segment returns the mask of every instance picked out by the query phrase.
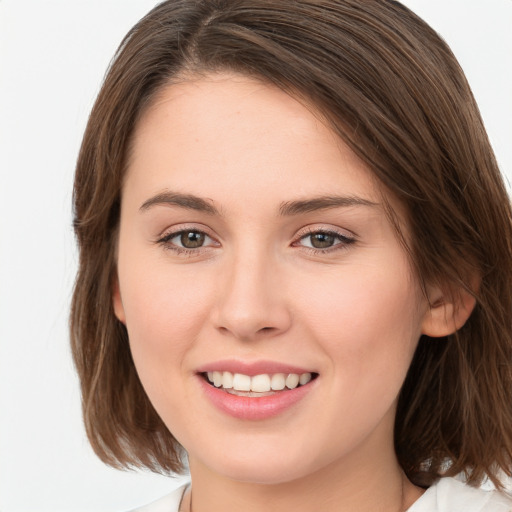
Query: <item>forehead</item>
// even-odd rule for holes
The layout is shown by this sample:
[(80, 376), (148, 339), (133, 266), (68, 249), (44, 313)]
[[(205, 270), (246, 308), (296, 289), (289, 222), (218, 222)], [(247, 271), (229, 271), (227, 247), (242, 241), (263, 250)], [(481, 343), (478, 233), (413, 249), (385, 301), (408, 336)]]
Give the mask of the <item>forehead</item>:
[(281, 202), (298, 198), (305, 195), (314, 196), (339, 194), (358, 195), (374, 202), (381, 202), (383, 189), (369, 169), (332, 130), (315, 109), (273, 86), (255, 79), (230, 72), (191, 78), (162, 88), (139, 121), (134, 136), (125, 185), (141, 194), (157, 193), (166, 188), (216, 199), (253, 196), (263, 197)]

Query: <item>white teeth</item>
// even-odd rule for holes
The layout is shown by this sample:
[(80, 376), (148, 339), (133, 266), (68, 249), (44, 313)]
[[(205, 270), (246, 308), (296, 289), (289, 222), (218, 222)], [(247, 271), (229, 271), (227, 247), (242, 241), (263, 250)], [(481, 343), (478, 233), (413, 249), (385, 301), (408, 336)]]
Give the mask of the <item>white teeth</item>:
[(229, 372), (214, 371), (212, 372), (207, 372), (207, 379), (216, 387), (226, 389), (232, 389), (236, 391), (260, 393), (267, 393), (271, 391), (280, 391), (286, 388), (290, 389), (294, 389), (300, 385), (304, 385), (312, 380), (312, 373), (294, 374), (285, 374), (281, 373), (273, 374), (262, 374), (251, 377), (247, 375), (237, 373), (233, 374)]
[(304, 385), (311, 381), (312, 377), (311, 373), (305, 373), (300, 375), (299, 382), (300, 385)]
[(213, 382), (215, 387), (219, 387), (222, 385), (223, 375), (222, 373), (218, 371), (214, 371), (213, 374)]
[(299, 375), (295, 374), (289, 374), (286, 379), (286, 387), (290, 388), (288, 389), (293, 389), (297, 387), (299, 383)]
[(281, 373), (277, 374), (274, 374), (271, 379), (271, 389), (277, 391), (283, 390), (285, 387), (285, 375)]
[(271, 390), (271, 380), (269, 374), (263, 374), (252, 377), (251, 382), (251, 391), (258, 392), (267, 392)]
[(223, 389), (229, 389), (233, 388), (233, 374), (229, 372), (223, 372), (222, 385)]
[(250, 391), (251, 389), (251, 377), (246, 375), (235, 373), (233, 379), (233, 389), (240, 391)]

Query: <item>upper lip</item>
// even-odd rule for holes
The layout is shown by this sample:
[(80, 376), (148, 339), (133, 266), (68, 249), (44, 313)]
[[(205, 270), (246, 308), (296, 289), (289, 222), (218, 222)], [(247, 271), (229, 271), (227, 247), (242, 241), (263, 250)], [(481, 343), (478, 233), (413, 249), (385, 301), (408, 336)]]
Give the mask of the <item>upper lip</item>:
[(252, 376), (264, 374), (276, 374), (278, 373), (291, 374), (315, 373), (311, 369), (307, 369), (285, 363), (267, 360), (262, 360), (250, 362), (238, 360), (221, 360), (204, 364), (197, 369), (197, 373), (203, 373), (217, 371), (224, 371)]

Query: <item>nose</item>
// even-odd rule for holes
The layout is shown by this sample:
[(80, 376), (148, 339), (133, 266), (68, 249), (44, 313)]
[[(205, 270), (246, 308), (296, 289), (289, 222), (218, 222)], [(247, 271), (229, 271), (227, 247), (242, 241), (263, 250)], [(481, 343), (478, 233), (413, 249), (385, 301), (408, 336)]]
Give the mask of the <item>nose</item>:
[(291, 315), (283, 276), (276, 261), (262, 252), (259, 254), (246, 252), (233, 258), (232, 262), (226, 263), (226, 272), (222, 272), (222, 278), (220, 283), (217, 303), (213, 311), (213, 321), (216, 327), (221, 333), (232, 336), (242, 341), (249, 341), (276, 336), (287, 331), (291, 324)]

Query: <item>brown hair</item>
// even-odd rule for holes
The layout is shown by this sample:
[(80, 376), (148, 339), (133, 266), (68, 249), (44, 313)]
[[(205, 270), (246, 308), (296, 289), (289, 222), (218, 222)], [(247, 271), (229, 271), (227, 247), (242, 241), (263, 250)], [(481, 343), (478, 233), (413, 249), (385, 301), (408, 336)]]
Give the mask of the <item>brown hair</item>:
[(392, 0), (171, 0), (158, 5), (128, 33), (117, 52), (91, 114), (77, 164), (74, 191), (75, 229), (81, 255), (71, 311), (71, 336), (74, 358), (81, 382), (86, 429), (93, 447), (102, 460), (117, 467), (144, 466), (156, 471), (180, 471), (182, 449), (155, 412), (138, 379), (129, 350), (126, 328), (114, 317), (111, 294), (116, 269), (115, 254), (122, 181), (131, 138), (138, 118), (160, 89), (185, 72), (229, 70), (261, 78), (298, 97), (305, 98), (327, 118), (336, 132), (370, 167), (378, 178), (401, 201), (407, 212), (412, 237), (406, 246), (422, 283), (443, 283), (475, 294), (469, 276), (480, 277), (477, 304), (467, 323), (454, 335), (437, 339), (422, 337), (399, 398), (395, 430), (395, 448), (402, 467), (413, 482), (427, 486), (441, 474), (468, 473), (470, 483), (478, 483), (486, 474), (499, 486), (499, 469), (509, 473), (512, 454), (512, 396), (510, 356), (512, 337), (512, 214), (504, 186), (476, 105), (461, 68), (445, 43), (430, 27), (400, 3)]

